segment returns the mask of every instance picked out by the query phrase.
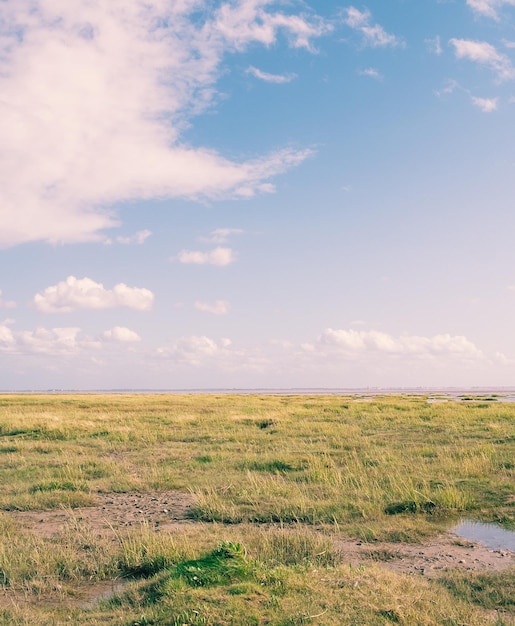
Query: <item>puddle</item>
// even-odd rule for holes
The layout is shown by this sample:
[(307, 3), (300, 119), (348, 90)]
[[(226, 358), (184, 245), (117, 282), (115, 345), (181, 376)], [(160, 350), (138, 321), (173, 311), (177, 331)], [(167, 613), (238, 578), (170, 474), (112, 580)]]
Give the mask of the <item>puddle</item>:
[(450, 530), (451, 532), (464, 539), (475, 542), (481, 543), (495, 550), (506, 550), (515, 551), (515, 531), (510, 531), (492, 523), (484, 523), (468, 520), (464, 520)]
[(79, 607), (85, 609), (90, 609), (95, 608), (100, 601), (108, 600), (117, 594), (122, 592), (128, 583), (128, 581), (117, 580), (115, 581), (107, 581), (103, 583), (99, 583), (88, 590), (86, 597)]

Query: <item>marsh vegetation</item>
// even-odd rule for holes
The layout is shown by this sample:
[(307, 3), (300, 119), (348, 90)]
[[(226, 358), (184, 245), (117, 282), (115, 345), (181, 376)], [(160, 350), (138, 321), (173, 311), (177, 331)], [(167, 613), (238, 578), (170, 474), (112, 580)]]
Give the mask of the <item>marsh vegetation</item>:
[[(392, 545), (423, 546), (437, 538), (462, 516), (515, 528), (515, 404), (479, 401), (430, 403), (422, 396), (362, 398), (334, 396), (116, 395), (4, 395), (0, 397), (0, 586), (0, 623), (11, 624), (280, 624), (447, 624), (512, 624), (515, 616), (515, 573), (508, 554), (489, 570), (446, 567), (415, 576), (388, 566), (399, 557)], [(369, 558), (351, 559), (342, 545), (366, 546)]]

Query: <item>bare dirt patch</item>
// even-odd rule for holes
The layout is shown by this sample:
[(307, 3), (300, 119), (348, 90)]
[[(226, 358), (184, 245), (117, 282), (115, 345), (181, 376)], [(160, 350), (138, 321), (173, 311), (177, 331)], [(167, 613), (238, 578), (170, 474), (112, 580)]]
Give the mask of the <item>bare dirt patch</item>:
[(399, 573), (432, 576), (437, 576), (445, 570), (457, 569), (464, 571), (482, 570), (487, 571), (500, 571), (515, 566), (515, 553), (508, 550), (494, 550), (482, 544), (464, 541), (451, 533), (444, 533), (427, 542), (420, 544), (390, 543), (383, 542), (365, 543), (337, 539), (336, 544), (344, 560), (354, 565), (367, 564), (373, 561), (381, 566)]
[(63, 527), (71, 521), (78, 521), (86, 524), (94, 531), (105, 533), (146, 523), (150, 528), (156, 529), (179, 523), (189, 522), (189, 512), (194, 502), (193, 497), (187, 493), (175, 491), (135, 493), (118, 493), (96, 494), (96, 505), (71, 509), (46, 510), (30, 511), (9, 511), (10, 516), (15, 519), (23, 526), (44, 537), (55, 537)]

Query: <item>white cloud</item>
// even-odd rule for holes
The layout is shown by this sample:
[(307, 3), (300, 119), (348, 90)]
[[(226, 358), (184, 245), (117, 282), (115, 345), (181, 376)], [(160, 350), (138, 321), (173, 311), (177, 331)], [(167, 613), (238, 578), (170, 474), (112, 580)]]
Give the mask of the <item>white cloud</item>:
[(82, 338), (78, 337), (82, 329), (75, 327), (68, 327), (48, 329), (40, 327), (33, 331), (29, 330), (23, 331), (13, 331), (5, 325), (0, 325), (0, 352), (16, 355), (31, 355), (66, 356), (75, 354), (84, 349), (96, 349), (100, 347), (99, 343), (87, 337)]
[(235, 253), (231, 248), (223, 247), (217, 247), (212, 250), (207, 252), (182, 250), (178, 255), (177, 258), (180, 263), (187, 264), (205, 265), (226, 266), (234, 262), (236, 257)]
[(384, 79), (382, 75), (377, 69), (370, 67), (371, 68), (366, 68), (358, 71), (358, 74), (364, 76), (372, 78), (380, 81)]
[(396, 337), (376, 330), (364, 331), (333, 329), (326, 329), (319, 338), (317, 343), (319, 348), (332, 350), (333, 349), (349, 356), (359, 356), (377, 354), (396, 356), (421, 358), (434, 357), (449, 357), (470, 360), (484, 359), (482, 352), (464, 336), (452, 336), (448, 334), (443, 334), (430, 337), (403, 335)]
[(130, 245), (134, 244), (139, 245), (143, 244), (152, 234), (151, 230), (146, 229), (137, 232), (132, 235), (128, 236), (119, 236), (115, 239), (118, 243), (126, 245)]
[(313, 14), (275, 11), (270, 0), (231, 0), (215, 5), (207, 0), (111, 0), (104, 2), (53, 0), (5, 0), (0, 5), (0, 246), (6, 247), (29, 241), (72, 242), (104, 239), (103, 230), (119, 225), (118, 216), (107, 208), (126, 199), (165, 197), (203, 198), (242, 197), (274, 190), (268, 179), (302, 162), (311, 151), (287, 149), (244, 162), (232, 162), (213, 150), (188, 146), (180, 139), (189, 119), (214, 103), (217, 93), (215, 88), (225, 54), (244, 51), (251, 44), (273, 45), (282, 35), (293, 48), (313, 49), (313, 39), (331, 31), (331, 26)]
[(36, 294), (33, 301), (36, 309), (44, 313), (67, 313), (77, 309), (104, 309), (118, 307), (126, 307), (138, 310), (150, 310), (154, 300), (154, 294), (146, 288), (129, 287), (123, 283), (116, 284), (112, 290), (107, 289), (100, 283), (96, 282), (89, 278), (78, 279), (70, 275), (66, 280), (45, 289), (40, 293)]
[(13, 345), (15, 341), (13, 333), (5, 322), (0, 325), (0, 349), (4, 351), (10, 349)]
[(124, 327), (117, 326), (103, 333), (100, 341), (84, 334), (80, 327), (61, 327), (49, 329), (41, 327), (31, 330), (12, 331), (5, 322), (0, 327), (0, 352), (23, 357), (36, 355), (56, 357), (69, 357), (95, 353), (102, 349), (104, 342), (124, 344), (125, 343), (140, 342), (140, 337), (133, 331)]
[(498, 20), (499, 20), (498, 10), (505, 6), (515, 6), (515, 0), (467, 0), (467, 4), (475, 13)]
[(205, 366), (212, 362), (216, 358), (218, 364), (221, 357), (227, 356), (227, 351), (232, 342), (228, 339), (223, 339), (218, 342), (206, 336), (192, 336), (179, 339), (179, 340), (167, 347), (158, 348), (157, 352), (157, 357), (168, 359), (180, 364), (197, 367), (201, 366)]
[[(317, 339), (300, 343), (277, 338), (258, 345), (235, 345), (227, 338), (215, 339), (204, 335), (182, 337), (156, 348), (134, 346), (139, 339), (137, 334), (125, 327), (114, 327), (95, 337), (86, 335), (77, 327), (14, 331), (7, 320), (0, 324), (0, 351), (11, 370), (35, 367), (42, 371), (49, 368), (53, 371), (50, 386), (93, 387), (111, 388), (126, 385), (128, 379), (136, 386), (175, 386), (201, 387), (314, 386), (353, 387), (368, 385), (401, 386), (476, 384), (465, 381), (479, 380), (495, 366), (510, 368), (514, 362), (505, 354), (495, 353), (487, 356), (466, 337), (446, 334), (427, 337), (412, 335), (397, 336), (379, 331), (362, 331), (343, 329), (325, 329)], [(37, 356), (50, 358), (33, 361)], [(131, 379), (133, 371), (139, 372)]]
[(107, 341), (117, 342), (122, 343), (128, 343), (137, 342), (141, 341), (141, 337), (135, 332), (125, 327), (116, 326), (111, 329), (106, 331), (102, 335), (103, 339)]
[(9, 300), (4, 300), (2, 297), (2, 290), (0, 290), (0, 309), (12, 309), (16, 308), (16, 302)]
[(223, 315), (227, 314), (231, 310), (231, 306), (229, 302), (225, 300), (217, 300), (213, 303), (208, 303), (200, 301), (196, 301), (194, 304), (194, 308), (202, 312), (205, 312), (217, 315)]
[(489, 99), (471, 96), (474, 105), (484, 112), (489, 113), (497, 110), (498, 106), (498, 98), (493, 98)]
[(201, 241), (220, 244), (228, 241), (231, 236), (243, 234), (245, 232), (241, 229), (237, 228), (217, 228), (212, 231), (208, 237), (201, 238)]
[(489, 68), (496, 74), (499, 80), (515, 79), (515, 69), (507, 56), (498, 52), (495, 47), (486, 42), (460, 39), (451, 39), (450, 44), (454, 46), (455, 54), (458, 59), (467, 59)]
[(246, 71), (247, 74), (250, 74), (259, 79), (263, 81), (271, 83), (280, 84), (288, 83), (295, 79), (298, 76), (294, 73), (290, 73), (282, 75), (268, 73), (261, 70), (253, 66), (249, 66)]
[(395, 47), (404, 45), (401, 39), (392, 34), (386, 32), (383, 27), (378, 24), (371, 24), (372, 15), (367, 9), (360, 11), (352, 5), (344, 10), (344, 22), (350, 27), (360, 32), (363, 37), (364, 44), (373, 47)]

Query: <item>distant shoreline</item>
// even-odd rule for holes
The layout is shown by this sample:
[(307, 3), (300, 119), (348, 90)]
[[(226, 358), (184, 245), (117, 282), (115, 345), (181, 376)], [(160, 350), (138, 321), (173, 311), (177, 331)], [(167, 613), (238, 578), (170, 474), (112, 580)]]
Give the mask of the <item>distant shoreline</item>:
[(157, 394), (170, 395), (193, 394), (250, 395), (254, 394), (263, 395), (359, 395), (371, 396), (405, 394), (410, 395), (441, 395), (449, 397), (458, 397), (463, 395), (482, 396), (511, 396), (515, 397), (515, 387), (481, 387), (402, 387), (322, 388), (200, 388), (168, 389), (140, 389), (136, 388), (116, 389), (42, 389), (0, 390), (0, 394), (54, 394), (58, 395), (101, 394), (113, 395), (122, 394)]

